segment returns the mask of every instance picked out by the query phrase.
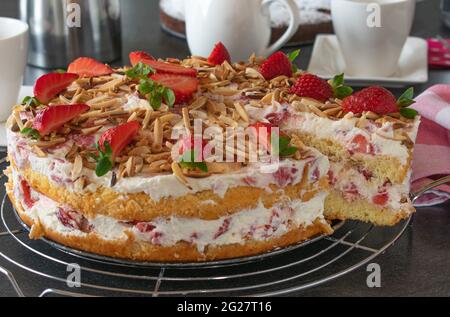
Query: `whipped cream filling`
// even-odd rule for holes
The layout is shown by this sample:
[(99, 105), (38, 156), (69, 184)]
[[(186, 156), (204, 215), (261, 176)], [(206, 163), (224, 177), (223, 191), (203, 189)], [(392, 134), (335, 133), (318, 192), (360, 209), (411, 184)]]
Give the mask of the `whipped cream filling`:
[[(390, 122), (386, 122), (380, 125), (367, 121), (366, 125), (363, 129), (357, 126), (358, 118), (345, 118), (338, 120), (320, 117), (312, 113), (301, 112), (297, 111), (288, 105), (275, 102), (271, 106), (263, 108), (259, 108), (248, 105), (245, 107), (251, 118), (271, 118), (277, 120), (280, 124), (281, 129), (287, 131), (298, 131), (311, 134), (319, 138), (336, 140), (351, 153), (355, 146), (354, 141), (356, 137), (362, 136), (371, 146), (372, 153), (366, 155), (380, 155), (389, 156), (397, 158), (402, 165), (407, 164), (410, 154), (406, 146), (402, 145), (401, 141), (393, 140), (394, 132), (394, 123)], [(415, 142), (421, 118), (417, 118), (415, 122), (409, 126), (405, 127), (405, 131), (413, 142)]]
[(299, 227), (307, 228), (317, 220), (324, 221), (323, 212), (324, 202), (327, 192), (321, 192), (308, 201), (295, 200), (291, 201), (288, 199), (268, 209), (260, 202), (256, 208), (246, 209), (232, 215), (213, 220), (206, 220), (177, 217), (157, 218), (150, 222), (123, 222), (107, 216), (97, 216), (92, 219), (86, 219), (79, 213), (50, 199), (43, 195), (31, 189), (31, 196), (34, 201), (34, 205), (28, 208), (24, 200), (24, 195), (19, 185), (21, 180), (17, 172), (13, 170), (14, 187), (13, 189), (15, 197), (19, 199), (25, 211), (34, 221), (38, 221), (45, 227), (64, 235), (71, 236), (86, 237), (90, 234), (96, 234), (106, 240), (128, 240), (128, 233), (132, 233), (138, 241), (143, 241), (161, 246), (172, 246), (182, 241), (195, 244), (200, 252), (204, 250), (206, 246), (217, 246), (229, 244), (243, 244), (247, 240), (257, 240), (261, 241), (281, 236), (289, 231)]
[[(358, 198), (364, 198), (370, 202), (384, 207), (388, 207), (396, 211), (400, 211), (403, 205), (410, 203), (408, 196), (410, 189), (410, 185), (411, 171), (401, 184), (392, 184), (389, 182), (381, 183), (372, 178), (370, 174), (366, 171), (360, 171), (354, 168), (350, 168), (341, 163), (330, 162), (330, 168), (329, 177), (331, 185), (334, 189), (340, 191), (346, 200), (350, 202)], [(406, 202), (401, 203), (406, 198)]]
[[(302, 181), (304, 169), (308, 167), (308, 176), (309, 183), (313, 183), (328, 173), (329, 167), (328, 159), (315, 150), (311, 149), (314, 155), (302, 160), (296, 160), (286, 159), (279, 162), (278, 168), (268, 172), (262, 172), (267, 166), (263, 163), (253, 163), (235, 172), (224, 174), (218, 174), (203, 178), (189, 178), (190, 189), (183, 184), (172, 174), (128, 177), (119, 179), (111, 189), (122, 194), (132, 193), (146, 193), (152, 200), (157, 201), (170, 197), (174, 198), (207, 190), (211, 190), (220, 197), (224, 197), (229, 188), (244, 186), (252, 186), (271, 191), (269, 185), (273, 184), (282, 187), (288, 185), (296, 185)], [(65, 159), (65, 155), (70, 149), (73, 141), (69, 140), (66, 144), (60, 146), (46, 157), (40, 157), (35, 154), (23, 138), (18, 134), (8, 131), (8, 151), (20, 169), (29, 166), (32, 170), (47, 177), (55, 186), (63, 186), (70, 191), (78, 193), (95, 192), (100, 186), (110, 187), (112, 172), (102, 177), (97, 177), (94, 171), (84, 167), (81, 174), (89, 180), (89, 185), (82, 189), (77, 186), (71, 174), (74, 165)]]

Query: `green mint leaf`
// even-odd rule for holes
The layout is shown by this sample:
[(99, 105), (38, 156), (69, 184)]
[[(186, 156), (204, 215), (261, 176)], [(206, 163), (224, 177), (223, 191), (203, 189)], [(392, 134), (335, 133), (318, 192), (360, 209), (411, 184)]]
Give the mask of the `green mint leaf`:
[(293, 73), (297, 73), (298, 69), (299, 68), (295, 65), (295, 61), (299, 55), (301, 51), (301, 48), (290, 53), (288, 56), (289, 61), (292, 63), (292, 69)]
[(141, 79), (140, 84), (138, 88), (140, 93), (145, 96), (146, 95), (152, 92), (153, 88), (153, 81), (151, 81), (147, 79)]
[(39, 132), (36, 130), (32, 128), (25, 128), (21, 130), (21, 134), (28, 136), (30, 136), (34, 139), (39, 139), (41, 137)]
[(337, 75), (331, 80), (329, 82), (333, 90), (334, 96), (335, 98), (342, 99), (349, 96), (353, 93), (353, 89), (349, 86), (345, 86), (344, 75), (344, 73)]
[(166, 88), (164, 92), (164, 99), (167, 104), (169, 107), (173, 107), (176, 98), (174, 93), (172, 89)]
[(288, 147), (286, 148), (281, 151), (280, 152), (280, 156), (284, 157), (294, 155), (297, 151), (298, 149), (295, 147)]
[(415, 103), (414, 98), (414, 89), (415, 88), (411, 87), (407, 89), (398, 100), (397, 103), (400, 108), (408, 107)]
[(63, 74), (67, 72), (66, 70), (62, 69), (56, 69), (54, 72), (56, 73)]
[(113, 151), (111, 146), (110, 146), (109, 142), (105, 141), (107, 142), (104, 142), (104, 146), (103, 144), (105, 151), (104, 149), (105, 156), (111, 157), (113, 155)]
[(409, 108), (402, 108), (399, 110), (401, 115), (406, 118), (413, 119), (418, 115), (418, 113), (415, 109)]
[(334, 87), (338, 87), (343, 85), (344, 83), (344, 73), (337, 75), (332, 79), (332, 86)]
[(105, 175), (110, 171), (112, 170), (113, 166), (113, 165), (109, 157), (102, 157), (97, 163), (97, 164), (95, 172), (98, 177), (101, 177)]
[(296, 50), (292, 52), (288, 55), (288, 57), (291, 63), (295, 62), (295, 61), (299, 55), (301, 51), (301, 49), (297, 49), (299, 50)]
[(347, 86), (342, 86), (335, 89), (334, 90), (334, 94), (336, 98), (343, 99), (349, 96), (353, 93), (353, 89), (351, 87)]
[(162, 104), (162, 99), (163, 99), (161, 94), (155, 93), (151, 93), (149, 98), (149, 102), (153, 109), (156, 110), (160, 109), (160, 108)]
[(140, 62), (132, 68), (125, 72), (125, 74), (129, 77), (133, 79), (138, 78), (145, 78), (149, 76), (147, 75), (153, 74), (157, 73), (156, 72), (153, 68), (141, 62)]
[(22, 105), (28, 106), (32, 107), (37, 106), (41, 104), (37, 98), (28, 96), (22, 100)]
[(204, 162), (196, 162), (195, 160), (196, 156), (194, 150), (190, 150), (185, 152), (182, 156), (180, 163), (179, 163), (181, 167), (191, 170), (193, 170), (198, 169), (206, 173), (208, 172), (208, 168), (206, 163)]

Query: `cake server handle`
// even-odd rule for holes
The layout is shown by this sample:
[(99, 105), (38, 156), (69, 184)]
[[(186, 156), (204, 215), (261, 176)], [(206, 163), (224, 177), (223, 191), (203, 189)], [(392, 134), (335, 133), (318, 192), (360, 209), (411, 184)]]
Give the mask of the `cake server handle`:
[(284, 34), (272, 45), (265, 49), (263, 55), (266, 56), (272, 55), (276, 51), (277, 51), (283, 47), (294, 35), (297, 31), (299, 27), (300, 23), (300, 19), (299, 10), (294, 0), (263, 0), (262, 4), (263, 8), (269, 10), (269, 6), (273, 3), (278, 2), (289, 10), (290, 22), (288, 28)]
[(413, 203), (421, 196), (428, 191), (432, 189), (450, 182), (450, 175), (447, 176), (432, 182), (421, 189), (415, 193), (411, 193), (411, 199)]

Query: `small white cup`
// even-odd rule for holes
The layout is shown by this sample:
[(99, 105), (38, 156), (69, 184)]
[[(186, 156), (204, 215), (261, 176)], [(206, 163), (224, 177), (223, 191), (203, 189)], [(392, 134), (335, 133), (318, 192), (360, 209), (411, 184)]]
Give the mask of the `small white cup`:
[(394, 74), (398, 68), (398, 64), (403, 48), (410, 33), (414, 17), (415, 7), (415, 0), (333, 0), (331, 9), (334, 28), (346, 63), (345, 73), (354, 76), (383, 77), (388, 77)]
[[(299, 12), (294, 0), (185, 0), (186, 14), (186, 30), (189, 47), (193, 55), (208, 56), (216, 43), (220, 41), (227, 47), (233, 60), (237, 61), (246, 60), (253, 53), (263, 56), (267, 56), (278, 50), (289, 41), (296, 32), (299, 25)], [(290, 15), (290, 24), (284, 35), (275, 43), (269, 47), (271, 35), (271, 27), (269, 7), (273, 2), (278, 2), (287, 7)]]
[(0, 17), (0, 121), (3, 122), (9, 117), (12, 107), (16, 104), (20, 89), (22, 85), (23, 76), (27, 60), (28, 44), (28, 25), (21, 21), (15, 19)]

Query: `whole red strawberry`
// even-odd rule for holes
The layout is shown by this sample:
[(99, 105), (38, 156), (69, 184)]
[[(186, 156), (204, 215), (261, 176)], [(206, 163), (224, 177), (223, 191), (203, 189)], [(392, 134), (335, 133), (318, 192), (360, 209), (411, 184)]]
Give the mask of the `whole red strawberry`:
[(284, 76), (291, 77), (293, 73), (292, 70), (292, 64), (288, 57), (284, 53), (279, 51), (270, 56), (261, 66), (260, 72), (266, 80), (270, 80), (276, 77), (284, 75)]
[(208, 62), (214, 65), (220, 65), (225, 61), (229, 61), (227, 62), (231, 63), (231, 58), (229, 53), (223, 43), (219, 42), (215, 46), (208, 59)]
[(371, 86), (360, 91), (344, 99), (342, 107), (344, 111), (353, 113), (357, 114), (362, 113), (366, 111), (370, 111), (382, 115), (398, 112), (399, 110), (395, 96), (391, 92), (384, 88), (379, 86)]
[(313, 74), (306, 73), (302, 75), (291, 89), (290, 92), (302, 97), (312, 98), (321, 102), (324, 102), (333, 97), (334, 95), (333, 89), (331, 85), (326, 81)]

